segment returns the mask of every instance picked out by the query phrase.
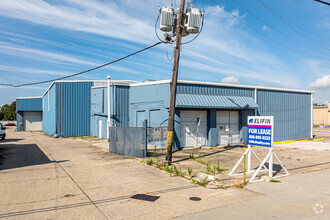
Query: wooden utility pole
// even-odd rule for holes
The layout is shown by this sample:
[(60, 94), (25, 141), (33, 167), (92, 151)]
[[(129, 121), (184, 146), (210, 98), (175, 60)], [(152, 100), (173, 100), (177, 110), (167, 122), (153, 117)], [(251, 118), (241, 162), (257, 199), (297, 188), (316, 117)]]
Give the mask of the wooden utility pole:
[(174, 122), (175, 110), (176, 96), (177, 84), (178, 72), (179, 64), (180, 50), (182, 33), (183, 25), (183, 17), (185, 0), (180, 0), (180, 7), (178, 13), (178, 20), (176, 30), (176, 37), (175, 48), (174, 57), (173, 68), (171, 86), (171, 93), (169, 110), (168, 131), (167, 135), (166, 156), (166, 160), (169, 165), (172, 161), (172, 154), (173, 140)]

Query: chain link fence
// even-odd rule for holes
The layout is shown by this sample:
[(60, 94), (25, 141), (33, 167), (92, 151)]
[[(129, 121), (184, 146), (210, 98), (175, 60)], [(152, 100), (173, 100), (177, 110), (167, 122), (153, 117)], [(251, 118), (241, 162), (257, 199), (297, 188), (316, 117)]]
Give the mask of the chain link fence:
[(147, 157), (148, 149), (152, 151), (156, 148), (162, 150), (166, 148), (167, 132), (167, 127), (163, 126), (153, 127), (147, 127), (147, 120), (144, 120), (144, 127), (109, 127), (109, 135), (110, 141), (109, 145), (110, 152), (138, 157)]

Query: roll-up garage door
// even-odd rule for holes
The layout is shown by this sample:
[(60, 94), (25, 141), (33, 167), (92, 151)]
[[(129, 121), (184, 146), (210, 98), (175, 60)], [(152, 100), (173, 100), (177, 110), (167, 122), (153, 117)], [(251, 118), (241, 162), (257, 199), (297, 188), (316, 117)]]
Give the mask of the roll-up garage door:
[(180, 111), (180, 135), (181, 145), (182, 147), (199, 146), (207, 145), (207, 111)]
[(217, 111), (217, 118), (218, 140), (218, 144), (220, 145), (233, 144), (238, 144), (240, 141), (240, 135), (239, 131), (240, 127), (239, 120), (239, 112), (237, 111)]
[(29, 111), (23, 113), (25, 114), (23, 115), (24, 119), (24, 130), (27, 131), (42, 131), (42, 112), (36, 111), (27, 112)]

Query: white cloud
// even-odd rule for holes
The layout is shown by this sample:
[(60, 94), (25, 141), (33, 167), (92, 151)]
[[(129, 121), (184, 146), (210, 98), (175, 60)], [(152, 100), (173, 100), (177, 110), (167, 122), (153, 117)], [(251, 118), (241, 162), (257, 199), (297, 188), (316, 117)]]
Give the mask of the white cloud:
[(137, 18), (120, 7), (114, 2), (104, 2), (88, 0), (81, 1), (75, 0), (71, 0), (67, 2), (56, 1), (32, 0), (23, 0), (19, 1), (5, 0), (0, 0), (0, 15), (8, 17), (22, 20), (37, 24), (58, 28), (70, 30), (86, 32), (119, 39), (142, 43), (150, 42), (155, 40), (155, 37), (153, 33), (153, 25), (144, 18)]
[(74, 57), (71, 55), (67, 55), (59, 53), (52, 52), (26, 47), (25, 47), (15, 44), (3, 42), (0, 42), (0, 53), (10, 55), (26, 57), (32, 59), (36, 59), (43, 60), (48, 62), (61, 63), (70, 63), (87, 65), (91, 65), (93, 66), (98, 65), (97, 63), (84, 60), (78, 57)]
[(237, 77), (233, 76), (229, 76), (224, 78), (223, 78), (221, 82), (223, 83), (236, 84), (240, 84), (240, 83)]
[(14, 66), (0, 65), (0, 70), (9, 72), (22, 73), (32, 74), (49, 75), (62, 75), (60, 76), (72, 74), (71, 72), (62, 72), (49, 70), (37, 69), (36, 68), (20, 67)]
[(324, 75), (323, 77), (319, 78), (313, 82), (308, 85), (312, 88), (319, 89), (330, 89), (330, 75)]
[(264, 31), (271, 31), (268, 26), (264, 25), (262, 27), (263, 32)]

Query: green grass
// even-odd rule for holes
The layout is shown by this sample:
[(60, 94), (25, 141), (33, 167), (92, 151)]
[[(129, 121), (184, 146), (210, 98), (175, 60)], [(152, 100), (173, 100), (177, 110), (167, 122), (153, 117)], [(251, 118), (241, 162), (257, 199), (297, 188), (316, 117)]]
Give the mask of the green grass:
[(192, 168), (189, 168), (188, 166), (188, 175), (191, 176), (192, 174)]
[(175, 175), (178, 175), (179, 177), (180, 173), (176, 166), (174, 164), (173, 167)]
[(234, 186), (241, 189), (245, 187), (241, 184), (237, 184), (237, 185)]
[(146, 161), (146, 164), (150, 166), (154, 165), (153, 164), (153, 162), (152, 158), (148, 158)]
[(199, 185), (205, 187), (206, 187), (207, 183), (208, 183), (207, 179), (208, 179), (207, 175), (203, 180), (204, 181), (199, 181), (195, 179), (192, 179), (191, 182), (192, 184)]
[(281, 183), (281, 181), (275, 179), (271, 179), (269, 182), (277, 183)]
[(156, 146), (155, 144), (153, 154), (153, 158), (157, 157), (156, 156)]

